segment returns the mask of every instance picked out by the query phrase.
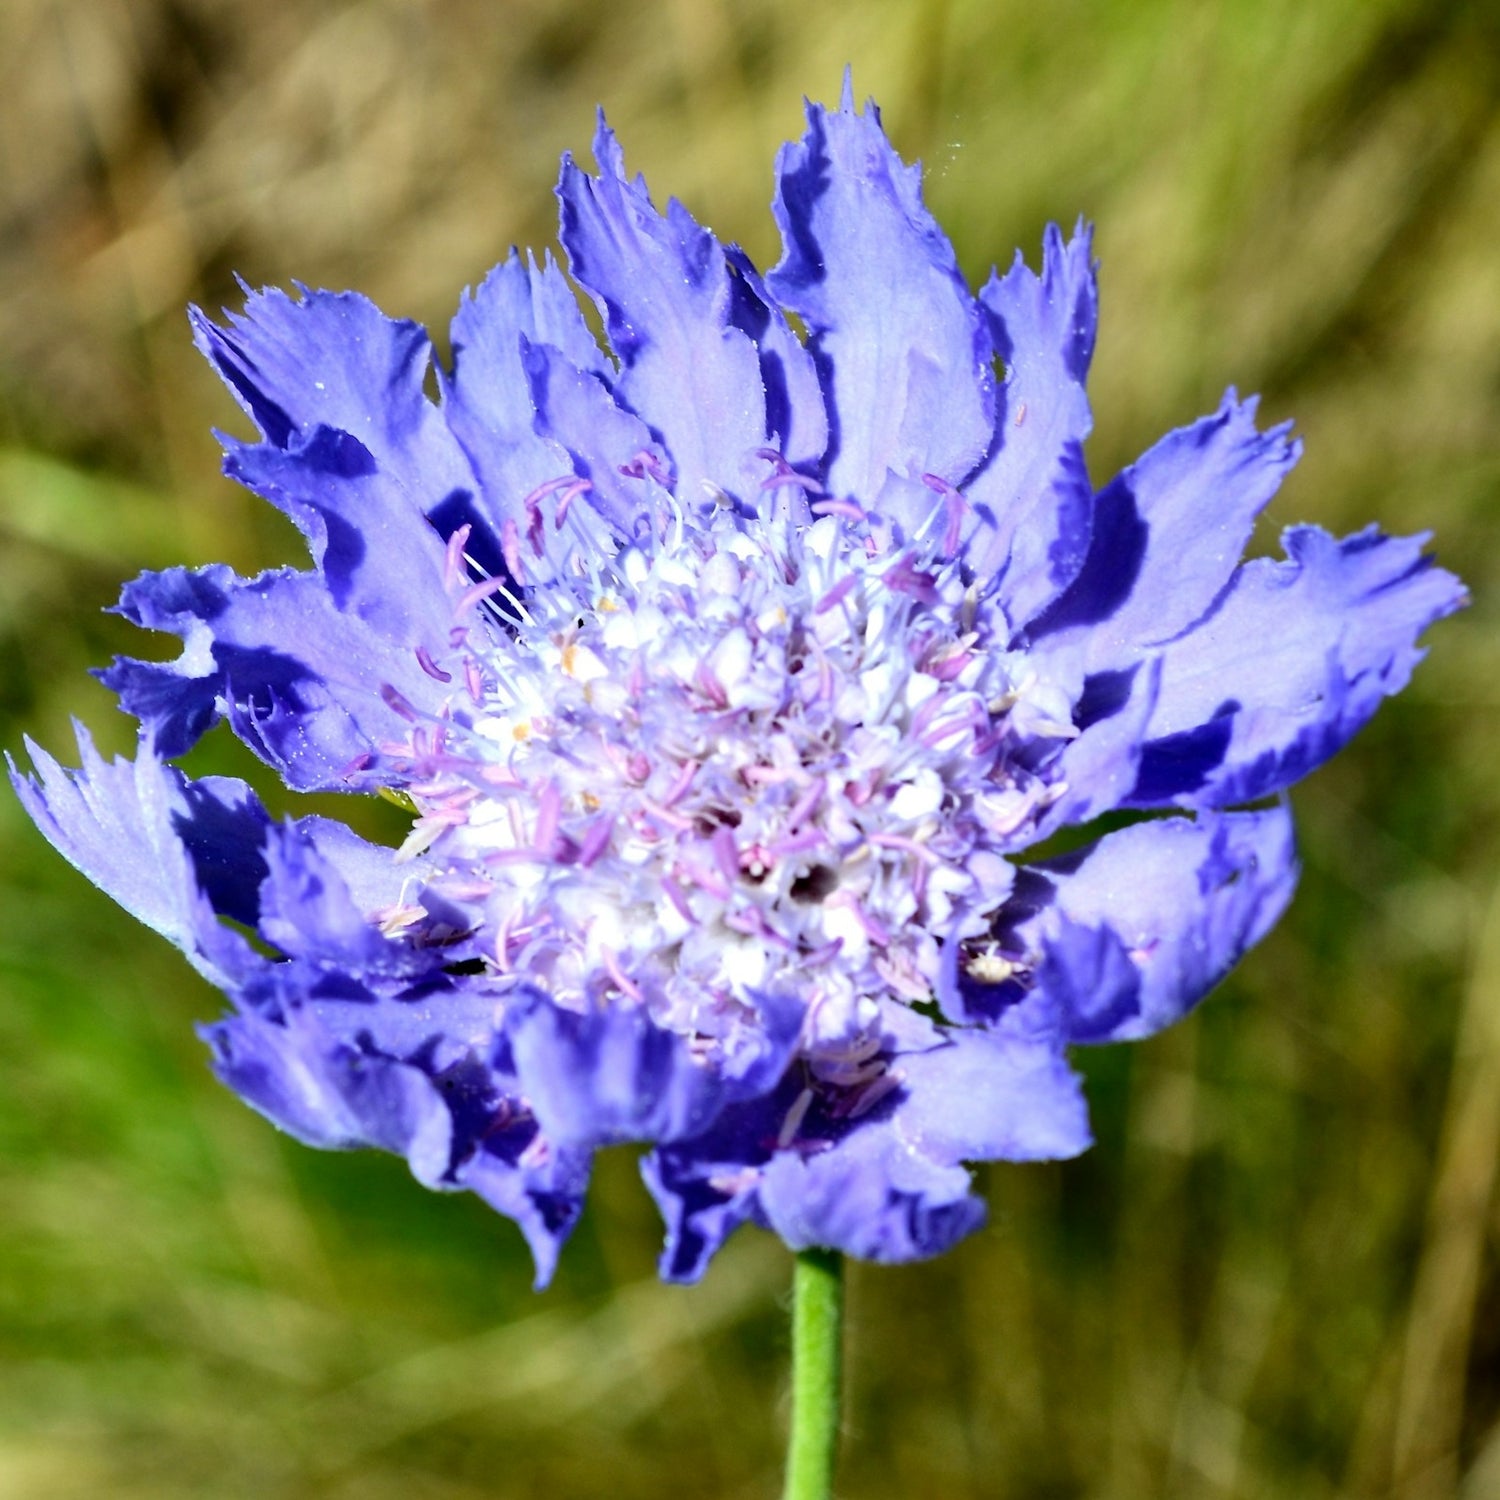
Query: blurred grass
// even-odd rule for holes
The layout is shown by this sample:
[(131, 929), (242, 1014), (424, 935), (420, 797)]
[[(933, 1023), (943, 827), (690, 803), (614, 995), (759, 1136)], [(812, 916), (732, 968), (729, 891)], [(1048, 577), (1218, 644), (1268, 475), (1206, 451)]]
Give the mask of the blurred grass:
[[(1236, 384), (1264, 392), (1267, 418), (1297, 417), (1309, 448), (1259, 541), (1289, 520), (1428, 529), (1475, 589), (1475, 609), (1434, 632), (1432, 659), (1352, 749), (1296, 793), (1307, 872), (1289, 919), (1195, 1020), (1149, 1043), (1085, 1056), (1101, 1145), (1076, 1164), (990, 1171), (994, 1226), (937, 1265), (854, 1274), (850, 1496), (1486, 1499), (1500, 1492), (1500, 1285), (1495, 1170), (1500, 1131), (1500, 646), (1492, 600), (1500, 552), (1500, 25), (1494, 5), (1331, 0), (1196, 5), (1186, 0), (871, 0), (815, 8), (785, 0), (674, 0), (661, 4), (190, 0), (9, 0), (0, 14), (0, 742), (67, 748), (70, 712), (122, 749), (132, 730), (83, 670), (139, 643), (102, 608), (139, 567), (223, 558), (246, 570), (292, 556), (283, 524), (220, 478), (209, 427), (238, 415), (189, 346), (182, 304), (233, 302), (234, 281), (352, 285), (441, 331), (458, 295), (511, 243), (550, 242), (557, 153), (584, 150), (602, 101), (635, 169), (767, 263), (772, 151), (799, 128), (799, 95), (833, 96), (846, 59), (904, 151), (928, 161), (928, 197), (973, 277), (1082, 211), (1098, 220), (1104, 296), (1090, 465), (1100, 478)], [(0, 1493), (35, 1500), (266, 1500), (775, 1493), (786, 1263), (772, 1244), (743, 1234), (694, 1290), (654, 1284), (655, 1219), (626, 1154), (608, 1161), (554, 1290), (536, 1299), (515, 1231), (470, 1199), (425, 1194), (388, 1158), (314, 1154), (282, 1139), (213, 1084), (191, 1027), (218, 1003), (170, 952), (92, 892), (0, 801)], [(243, 769), (232, 746), (212, 742), (200, 764)]]

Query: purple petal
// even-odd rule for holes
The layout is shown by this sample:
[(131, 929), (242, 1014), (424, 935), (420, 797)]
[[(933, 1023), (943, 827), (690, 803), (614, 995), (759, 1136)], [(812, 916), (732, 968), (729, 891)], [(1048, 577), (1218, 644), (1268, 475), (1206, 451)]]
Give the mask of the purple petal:
[(763, 1169), (756, 1196), (757, 1218), (794, 1250), (821, 1246), (880, 1263), (897, 1263), (939, 1255), (982, 1225), (987, 1214), (983, 1201), (972, 1194), (970, 1174), (960, 1166), (943, 1165), (903, 1142), (894, 1129), (875, 1122), (807, 1159), (792, 1151), (777, 1153)]
[(331, 865), (354, 903), (366, 914), (397, 904), (404, 896), (420, 892), (426, 880), (438, 870), (430, 856), (423, 854), (396, 862), (393, 848), (366, 841), (341, 822), (317, 815), (298, 819), (293, 826), (298, 836), (310, 843), (320, 857)]
[(118, 611), (142, 627), (173, 632), (185, 641), (182, 656), (168, 664), (121, 659), (98, 676), (120, 696), (122, 708), (140, 718), (160, 754), (182, 754), (225, 712), (237, 733), (296, 788), (346, 790), (361, 783), (350, 765), (384, 742), (403, 740), (411, 727), (399, 703), (437, 714), (446, 699), (438, 684), (419, 667), (412, 642), (397, 642), (370, 628), (359, 615), (341, 611), (318, 576), (283, 568), (245, 581), (221, 564), (194, 572), (180, 568), (143, 575), (124, 589)]
[(441, 641), (451, 622), (444, 582), (445, 547), (424, 513), (452, 490), (450, 485), (433, 485), (414, 494), (389, 472), (378, 467), (371, 452), (345, 432), (321, 426), (289, 448), (226, 442), (225, 473), (287, 513), (307, 538), (312, 556), (335, 604), (389, 641)]
[(259, 932), (284, 955), (343, 970), (392, 971), (411, 967), (405, 948), (384, 936), (350, 897), (349, 889), (330, 860), (294, 825), (276, 825), (265, 847), (267, 874), (260, 888)]
[(1164, 649), (1161, 688), (1148, 725), (1148, 739), (1132, 801), (1141, 806), (1175, 801), (1194, 806), (1220, 806), (1264, 796), (1300, 778), (1334, 753), (1370, 718), (1382, 699), (1402, 689), (1423, 653), (1414, 641), (1429, 624), (1463, 606), (1466, 596), (1462, 583), (1421, 554), (1426, 537), (1388, 538), (1372, 528), (1339, 541), (1316, 527), (1296, 527), (1284, 534), (1289, 561), (1253, 560), (1240, 569), (1227, 595), (1206, 620)]
[(219, 897), (219, 909), (242, 920), (248, 910), (237, 893), (263, 870), (255, 833), (264, 827), (264, 814), (244, 785), (217, 777), (191, 785), (143, 746), (136, 760), (103, 761), (81, 723), (75, 726), (82, 768), (71, 774), (42, 749), (26, 741), (38, 778), (22, 775), (7, 755), (12, 783), (24, 807), (50, 842), (72, 865), (141, 921), (176, 945), (211, 983), (223, 986), (252, 971), (260, 961), (242, 938), (219, 924), (205, 886)]
[(645, 456), (665, 474), (667, 461), (644, 423), (617, 403), (604, 379), (573, 365), (558, 351), (545, 344), (534, 344), (522, 339), (522, 363), (537, 414), (538, 429), (568, 453), (575, 471), (593, 485), (585, 498), (621, 538), (633, 538), (654, 493), (660, 493), (650, 479), (626, 473)]
[(1144, 743), (1159, 689), (1160, 663), (1154, 658), (1124, 671), (1097, 674), (1086, 680), (1074, 711), (1081, 733), (1064, 748), (1056, 763), (1056, 777), (1062, 793), (1037, 826), (1034, 837), (1037, 843), (1062, 828), (1082, 824), (1123, 804), (1138, 783)]
[[(724, 250), (730, 267), (730, 320), (756, 344), (765, 396), (765, 421), (767, 436), (791, 467), (811, 476), (827, 449), (830, 425), (815, 359), (794, 332), (746, 253), (732, 245)], [(806, 521), (805, 497), (798, 487), (781, 487), (776, 496), (778, 503), (801, 503), (797, 518)]]
[(906, 1141), (886, 1109), (856, 1122), (830, 1121), (813, 1109), (807, 1117), (822, 1143), (807, 1149), (774, 1149), (777, 1129), (799, 1087), (792, 1080), (773, 1097), (725, 1111), (711, 1131), (698, 1139), (660, 1146), (642, 1161), (642, 1174), (662, 1212), (667, 1232), (660, 1270), (665, 1280), (696, 1281), (729, 1234), (745, 1222), (757, 1222), (777, 1233), (793, 1250), (821, 1246), (875, 1261), (900, 1262), (937, 1255), (983, 1224), (985, 1204), (971, 1193), (970, 1174), (960, 1166), (938, 1160)]
[(621, 400), (661, 434), (673, 459), (679, 497), (690, 506), (705, 500), (717, 487), (743, 501), (755, 499), (764, 468), (754, 455), (767, 439), (766, 407), (756, 348), (731, 319), (731, 281), (721, 246), (674, 198), (663, 216), (655, 210), (642, 180), (626, 177), (621, 148), (601, 115), (593, 144), (600, 175), (592, 179), (565, 155), (557, 191), (561, 206), (561, 235), (574, 276), (591, 293), (604, 318), (609, 339), (623, 366), (618, 388)]
[(807, 321), (832, 414), (826, 486), (894, 520), (911, 533), (919, 532), (934, 513), (934, 496), (920, 484), (924, 473), (957, 485), (986, 455), (995, 423), (990, 343), (948, 241), (921, 201), (919, 167), (906, 167), (888, 144), (873, 104), (856, 114), (847, 86), (838, 112), (808, 104), (806, 136), (780, 151), (774, 211), (783, 236), (783, 258), (766, 278), (774, 298)]
[(415, 491), (464, 482), (467, 472), (438, 412), (422, 389), (433, 356), (429, 339), (419, 324), (388, 319), (375, 305), (357, 294), (304, 290), (296, 300), (275, 288), (247, 294), (244, 314), (228, 313), (226, 327), (215, 324), (196, 308), (189, 310), (195, 342), (272, 445), (293, 448), (322, 425), (351, 435), (372, 454), (377, 465)]
[(490, 1206), (517, 1223), (532, 1253), (535, 1266), (534, 1289), (542, 1290), (551, 1282), (562, 1246), (581, 1215), (589, 1175), (590, 1155), (574, 1150), (550, 1151), (534, 1162), (529, 1160), (523, 1165), (498, 1154), (487, 1145), (477, 1150), (453, 1171), (454, 1183), (477, 1194)]
[(640, 1008), (616, 1004), (584, 1014), (558, 1006), (538, 992), (529, 991), (507, 1002), (506, 1029), (522, 1087), (549, 1139), (566, 1144), (596, 1146), (631, 1140), (669, 1141), (702, 1134), (725, 1107), (771, 1090), (784, 1073), (796, 1043), (802, 1015), (800, 1007), (767, 1006), (765, 1028), (743, 1038), (726, 1066), (697, 1054), (689, 1038), (657, 1027)]
[(977, 1027), (951, 1029), (945, 1045), (900, 1059), (906, 1090), (892, 1118), (892, 1129), (916, 1151), (941, 1163), (987, 1160), (1029, 1161), (1071, 1158), (1093, 1143), (1080, 1081), (1066, 1061), (1060, 1037), (1012, 1035)]
[(1300, 454), (1300, 444), (1288, 441), (1286, 425), (1262, 434), (1254, 428), (1255, 399), (1239, 403), (1231, 390), (1215, 415), (1169, 434), (1095, 497), (1090, 550), (1070, 588), (1033, 628), (1038, 656), (1081, 655), (1090, 673), (1128, 666), (1144, 650), (1168, 641), (1203, 616), (1232, 577), (1256, 518)]
[(246, 1012), (200, 1029), (213, 1051), (215, 1072), (228, 1087), (280, 1128), (309, 1145), (330, 1149), (379, 1148), (405, 1156), (417, 1180), (430, 1187), (440, 1186), (450, 1163), (452, 1126), (450, 1113), (435, 1085), (419, 1068), (366, 1052), (333, 1038), (312, 1015), (295, 1009), (275, 1020)]
[(528, 343), (551, 346), (575, 370), (603, 378), (609, 370), (563, 272), (548, 256), (541, 268), (513, 253), (493, 269), (472, 296), (466, 295), (452, 324), (455, 372), (445, 386), (445, 413), (481, 481), (480, 498), (461, 515), (455, 512), (449, 532), (465, 521), (487, 527), (491, 550), (498, 564), (500, 530), (507, 518), (526, 528), (522, 500), (541, 486), (573, 471), (573, 462), (563, 445), (538, 433), (532, 391), (521, 353)]
[(1090, 229), (1081, 223), (1066, 246), (1055, 224), (1045, 232), (1042, 275), (1031, 273), (1020, 253), (1004, 278), (993, 275), (978, 297), (995, 352), (1006, 368), (997, 403), (994, 449), (985, 464), (963, 487), (971, 508), (964, 544), (967, 560), (978, 576), (1001, 575), (1000, 599), (1014, 628), (1029, 623), (1074, 580), (1088, 552), (1093, 497), (1081, 448), (1093, 425), (1084, 384), (1093, 349), (1098, 309)]
[(755, 1195), (760, 1173), (735, 1160), (716, 1165), (687, 1150), (665, 1145), (642, 1157), (640, 1167), (643, 1179), (662, 1216), (665, 1228), (664, 1244), (658, 1267), (663, 1280), (688, 1283), (699, 1281), (713, 1257), (736, 1228), (755, 1219)]
[(1060, 1009), (1068, 1041), (1093, 1043), (1137, 1039), (1167, 1026), (1191, 1010), (1271, 927), (1290, 901), (1298, 874), (1290, 815), (1284, 807), (1266, 811), (1233, 813), (1198, 821), (1175, 817), (1139, 824), (1110, 834), (1075, 854), (1034, 868), (1051, 888), (1037, 914), (1017, 928), (1018, 941), (1042, 955), (1036, 974), (1039, 989)]

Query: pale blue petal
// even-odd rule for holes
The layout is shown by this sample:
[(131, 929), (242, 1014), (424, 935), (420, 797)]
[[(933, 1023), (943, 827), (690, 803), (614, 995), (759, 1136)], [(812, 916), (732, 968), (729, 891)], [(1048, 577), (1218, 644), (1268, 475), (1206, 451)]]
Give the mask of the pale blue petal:
[(1096, 333), (1098, 302), (1089, 228), (1081, 223), (1066, 245), (1056, 225), (1047, 227), (1040, 277), (1028, 269), (1020, 253), (1004, 278), (994, 275), (978, 296), (997, 357), (1006, 369), (998, 396), (994, 446), (983, 467), (963, 487), (971, 509), (965, 523), (965, 559), (979, 577), (999, 575), (999, 596), (1013, 628), (1021, 629), (1052, 603), (1077, 575), (1089, 548), (1093, 499), (1081, 448), (1093, 425), (1084, 385)]
[(1256, 559), (1244, 565), (1220, 604), (1202, 623), (1163, 650), (1162, 684), (1150, 718), (1138, 783), (1130, 800), (1143, 805), (1175, 801), (1197, 806), (1223, 806), (1264, 796), (1298, 780), (1338, 750), (1369, 719), (1384, 698), (1401, 690), (1424, 653), (1415, 642), (1426, 626), (1462, 607), (1467, 597), (1462, 583), (1422, 554), (1425, 537), (1389, 538), (1372, 528), (1340, 541), (1316, 527), (1296, 527), (1283, 537), (1289, 560)]
[(937, 502), (920, 481), (925, 473), (956, 486), (987, 453), (995, 421), (990, 344), (949, 242), (921, 201), (919, 168), (904, 165), (888, 143), (873, 105), (857, 113), (848, 92), (837, 112), (809, 103), (804, 139), (781, 149), (774, 211), (783, 236), (783, 258), (766, 278), (772, 294), (782, 306), (803, 318), (809, 330), (831, 411), (826, 487), (888, 517), (910, 534), (922, 532)]
[(674, 198), (663, 215), (655, 210), (642, 180), (627, 178), (620, 146), (601, 115), (593, 144), (600, 175), (591, 178), (565, 155), (557, 191), (561, 206), (561, 238), (574, 276), (594, 296), (621, 367), (619, 398), (665, 440), (676, 473), (677, 495), (687, 505), (697, 505), (720, 489), (744, 503), (756, 498), (765, 465), (754, 456), (767, 440), (766, 404), (756, 347), (731, 318), (732, 288), (723, 248)]

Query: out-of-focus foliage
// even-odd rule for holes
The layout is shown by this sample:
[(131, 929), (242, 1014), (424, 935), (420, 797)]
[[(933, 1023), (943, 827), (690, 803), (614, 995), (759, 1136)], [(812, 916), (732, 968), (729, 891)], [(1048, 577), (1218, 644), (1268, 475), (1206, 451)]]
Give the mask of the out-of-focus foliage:
[[(23, 728), (64, 751), (70, 711), (119, 749), (132, 731), (85, 675), (133, 634), (100, 610), (139, 567), (226, 558), (244, 571), (293, 556), (289, 532), (219, 477), (209, 426), (239, 417), (190, 348), (182, 304), (233, 302), (233, 278), (361, 287), (390, 310), (437, 325), (510, 242), (548, 243), (557, 153), (587, 147), (595, 103), (604, 103), (636, 169), (767, 262), (772, 150), (799, 129), (801, 93), (833, 98), (846, 59), (904, 151), (928, 161), (928, 196), (973, 276), (1082, 211), (1098, 219), (1104, 301), (1091, 464), (1100, 479), (1164, 429), (1212, 408), (1226, 382), (1264, 391), (1268, 418), (1297, 417), (1309, 450), (1271, 519), (1437, 530), (1441, 558), (1467, 575), (1477, 607), (1433, 632), (1433, 659), (1351, 750), (1297, 793), (1308, 873), (1291, 917), (1195, 1020), (1144, 1045), (1087, 1057), (1101, 1146), (1078, 1163), (992, 1172), (993, 1227), (936, 1265), (854, 1274), (850, 1496), (1482, 1499), (1500, 1493), (1500, 768), (1500, 649), (1494, 602), (1500, 499), (1500, 12), (1490, 3), (1305, 0), (1203, 5), (1187, 0), (676, 1), (647, 7), (588, 0), (5, 0), (0, 29), (0, 742), (17, 748)], [(4, 799), (0, 808), (0, 1492), (41, 1500), (264, 1500), (773, 1494), (780, 1433), (785, 1257), (748, 1233), (689, 1291), (653, 1282), (654, 1217), (625, 1153), (607, 1167), (554, 1290), (534, 1298), (519, 1236), (475, 1201), (425, 1193), (389, 1158), (323, 1156), (284, 1140), (213, 1084), (191, 1026), (218, 1006), (177, 957), (64, 868)], [(246, 758), (215, 736), (196, 765), (245, 772)]]

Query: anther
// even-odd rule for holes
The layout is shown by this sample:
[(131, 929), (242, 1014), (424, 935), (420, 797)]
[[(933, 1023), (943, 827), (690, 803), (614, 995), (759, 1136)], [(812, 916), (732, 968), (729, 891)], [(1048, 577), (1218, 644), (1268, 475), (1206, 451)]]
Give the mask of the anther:
[(452, 674), (440, 668), (436, 665), (426, 647), (419, 644), (415, 649), (415, 655), (421, 669), (429, 676), (440, 682), (447, 683), (452, 681)]

